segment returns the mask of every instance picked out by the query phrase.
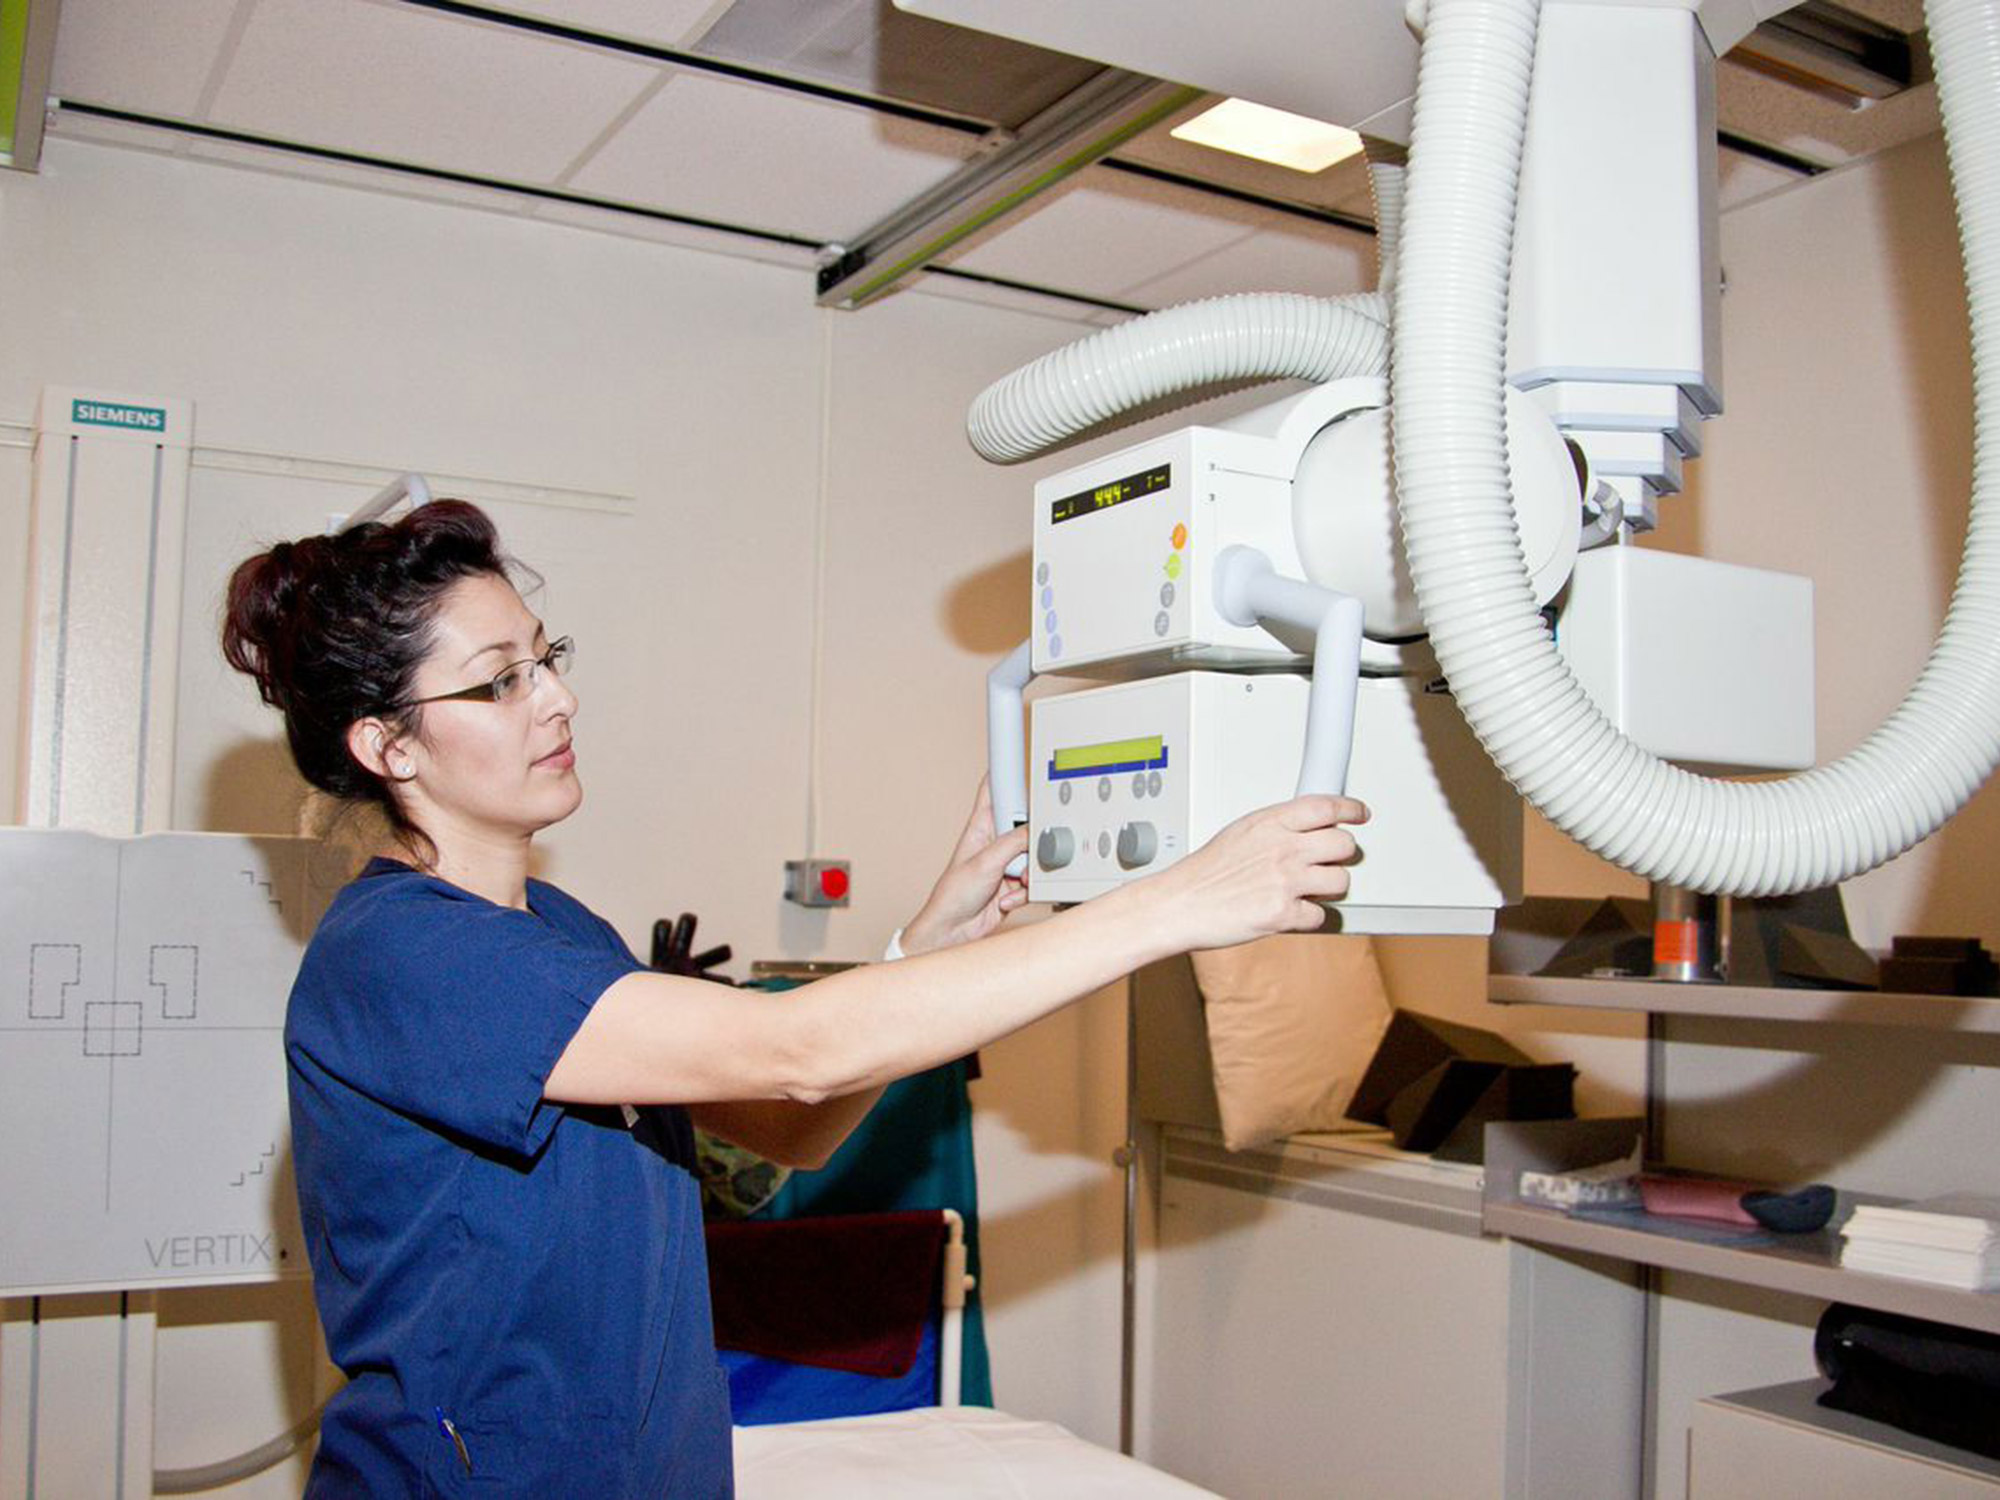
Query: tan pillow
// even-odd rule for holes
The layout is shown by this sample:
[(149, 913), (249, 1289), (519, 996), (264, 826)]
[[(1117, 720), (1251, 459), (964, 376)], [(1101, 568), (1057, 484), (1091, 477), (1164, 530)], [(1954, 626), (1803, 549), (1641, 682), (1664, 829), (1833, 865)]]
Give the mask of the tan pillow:
[(1369, 937), (1294, 934), (1274, 936), (1234, 948), (1193, 953), (1193, 969), (1203, 997), (1223, 1135), (1229, 1150), (1241, 1150), (1299, 1132), (1352, 1127), (1343, 1114), (1390, 1020), (1391, 1007)]

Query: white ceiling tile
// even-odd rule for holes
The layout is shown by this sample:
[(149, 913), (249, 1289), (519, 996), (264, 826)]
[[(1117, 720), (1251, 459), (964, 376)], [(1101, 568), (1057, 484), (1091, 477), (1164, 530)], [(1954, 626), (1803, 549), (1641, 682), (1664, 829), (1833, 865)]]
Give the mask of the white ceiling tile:
[(520, 194), (385, 169), (324, 160), (283, 150), (191, 137), (186, 152), (188, 157), (291, 177), (361, 188), (407, 198), (484, 208), (507, 213), (520, 212), (534, 201)]
[(701, 37), (711, 13), (726, 7), (715, 0), (510, 0), (490, 8), (556, 22), (572, 28), (673, 48), (685, 47)]
[(1144, 180), (1096, 169), (1045, 195), (947, 260), (962, 269), (1122, 301), (1132, 301), (1131, 290), (1227, 245), (1245, 233), (1244, 207)]
[[(907, 294), (989, 306), (1082, 327), (1103, 326), (1128, 320), (1130, 314), (1104, 310), (1056, 296), (962, 278), (932, 275), (912, 278)], [(860, 315), (867, 316), (865, 308)]]
[(1827, 166), (1863, 157), (1940, 129), (1935, 83), (1922, 83), (1859, 110), (1741, 66), (1726, 64), (1715, 71), (1717, 119), (1723, 131), (1757, 140)]
[(211, 111), (211, 122), (262, 134), (476, 174), (534, 182), (551, 181), (657, 74), (657, 67), (583, 47), (419, 10), (347, 0), (260, 0)]
[(1249, 292), (1289, 292), (1319, 296), (1337, 295), (1371, 288), (1375, 277), (1375, 243), (1372, 237), (1273, 216), (1265, 225), (1210, 254), (1133, 289), (1128, 299), (1156, 307), (1218, 295)]
[[(132, 149), (165, 155), (174, 155), (183, 150), (188, 137), (182, 132), (92, 116), (71, 111), (59, 111), (50, 130), (50, 137)], [(43, 175), (53, 176), (57, 170), (45, 160), (40, 170)]]
[(204, 86), (227, 37), (237, 0), (177, 0), (173, 3), (133, 4), (126, 0), (66, 0), (60, 11), (51, 90), (58, 96), (143, 113), (185, 118), (194, 115)]
[(590, 195), (655, 205), (672, 211), (829, 240), (852, 236), (959, 168), (968, 143), (962, 134), (849, 106), (689, 72), (675, 78), (571, 177), (567, 186)]
[(617, 210), (586, 205), (544, 201), (536, 204), (531, 217), (553, 224), (768, 263), (799, 270), (804, 277), (799, 295), (809, 298), (811, 294), (810, 274), (814, 265), (814, 253), (810, 248), (770, 242)]

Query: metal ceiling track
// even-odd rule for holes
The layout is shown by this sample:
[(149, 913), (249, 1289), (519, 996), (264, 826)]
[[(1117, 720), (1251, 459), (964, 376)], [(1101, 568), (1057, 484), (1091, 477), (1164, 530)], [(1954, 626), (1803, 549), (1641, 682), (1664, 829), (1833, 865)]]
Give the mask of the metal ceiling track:
[(828, 245), (823, 252), (816, 299), (820, 305), (855, 310), (880, 297), (962, 241), (999, 220), (1203, 95), (1201, 90), (1109, 68), (1035, 117), (1011, 137), (996, 132), (993, 147), (847, 244)]
[(1727, 60), (1856, 110), (1928, 81), (1932, 77), (1926, 36), (1905, 34), (1827, 0), (1809, 0), (1764, 22), (1727, 54)]
[(0, 166), (31, 172), (38, 170), (61, 0), (24, 0), (16, 6), (0, 5)]

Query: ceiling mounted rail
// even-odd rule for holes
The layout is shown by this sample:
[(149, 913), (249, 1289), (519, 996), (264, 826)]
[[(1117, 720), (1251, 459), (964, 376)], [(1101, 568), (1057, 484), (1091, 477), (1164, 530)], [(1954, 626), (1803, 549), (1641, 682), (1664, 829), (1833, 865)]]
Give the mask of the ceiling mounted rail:
[(849, 244), (828, 245), (823, 252), (816, 300), (822, 305), (854, 310), (881, 296), (947, 250), (1000, 219), (1201, 96), (1201, 90), (1108, 68), (1031, 120), (1011, 137), (996, 132), (992, 149), (976, 157), (945, 180), (878, 222)]
[(49, 97), (48, 93), (60, 11), (60, 0), (19, 0), (15, 3), (0, 3), (0, 166), (31, 172), (38, 169)]
[(1857, 110), (1931, 80), (1927, 41), (1922, 33), (1907, 34), (1825, 0), (1809, 0), (1762, 23), (1727, 54), (1728, 61)]

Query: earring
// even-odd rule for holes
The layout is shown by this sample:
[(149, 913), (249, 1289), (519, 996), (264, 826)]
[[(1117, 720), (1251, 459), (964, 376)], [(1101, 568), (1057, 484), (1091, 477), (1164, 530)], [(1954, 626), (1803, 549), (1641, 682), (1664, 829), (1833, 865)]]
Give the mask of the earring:
[(400, 781), (407, 781), (414, 778), (416, 768), (406, 760), (393, 768), (393, 776)]

